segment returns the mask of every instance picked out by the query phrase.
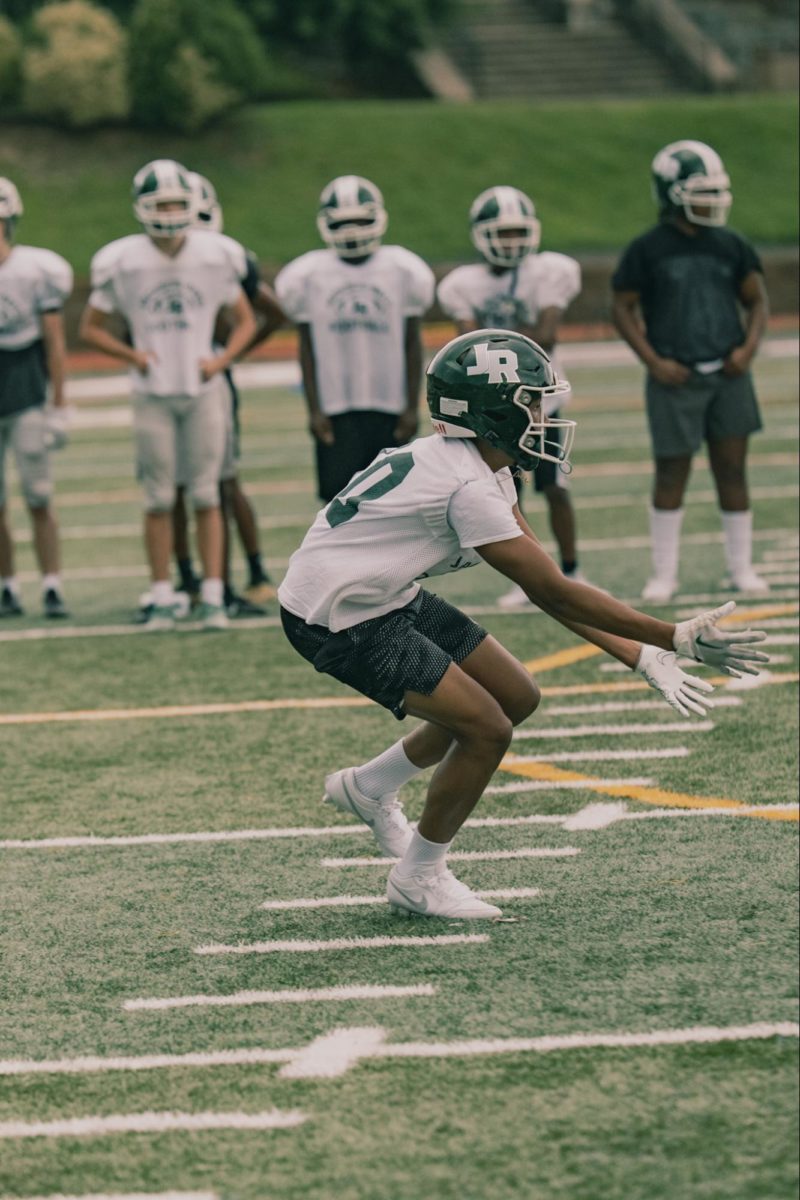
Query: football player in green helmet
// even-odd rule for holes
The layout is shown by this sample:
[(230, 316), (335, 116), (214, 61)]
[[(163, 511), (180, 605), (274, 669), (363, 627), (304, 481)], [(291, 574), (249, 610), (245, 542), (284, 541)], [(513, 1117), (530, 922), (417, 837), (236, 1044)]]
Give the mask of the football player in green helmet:
[(659, 210), (659, 223), (627, 245), (613, 278), (613, 317), (618, 330), (647, 368), (646, 401), (655, 468), (650, 515), (652, 570), (641, 596), (652, 603), (667, 603), (678, 589), (678, 560), (684, 496), (694, 455), (706, 441), (721, 513), (728, 574), (721, 587), (753, 595), (766, 595), (770, 586), (752, 565), (752, 518), (746, 476), (747, 439), (762, 426), (750, 366), (766, 327), (768, 304), (760, 258), (747, 240), (725, 226), (732, 201), (729, 177), (717, 152), (702, 142), (685, 140), (671, 143), (657, 153), (651, 165), (652, 191)]
[[(638, 672), (682, 715), (704, 714), (711, 685), (679, 668), (678, 653), (728, 672), (750, 671), (767, 657), (749, 646), (764, 634), (722, 632), (715, 623), (733, 604), (676, 625), (642, 614), (598, 590), (565, 577), (542, 547), (520, 513), (510, 469), (550, 455), (565, 463), (571, 438), (558, 438), (541, 405), (561, 387), (546, 353), (528, 337), (507, 330), (485, 329), (455, 338), (434, 357), (428, 369), (428, 400), (435, 433), (405, 446), (384, 450), (321, 511), (292, 559), (279, 590), (283, 627), (294, 648), (313, 665), (388, 708), (399, 720), (410, 714), (422, 720), (407, 736), (364, 764), (334, 771), (325, 779), (325, 801), (367, 823), (384, 855), (400, 859), (388, 875), (387, 898), (398, 913), (461, 919), (493, 919), (502, 912), (456, 879), (445, 865), (452, 839), (477, 803), (510, 744), (513, 728), (536, 710), (541, 694), (527, 669), (496, 640), (461, 611), (421, 587), (418, 580), (485, 562), (521, 586), (542, 611)], [(417, 830), (410, 827), (398, 799), (398, 789), (422, 770), (436, 765)]]

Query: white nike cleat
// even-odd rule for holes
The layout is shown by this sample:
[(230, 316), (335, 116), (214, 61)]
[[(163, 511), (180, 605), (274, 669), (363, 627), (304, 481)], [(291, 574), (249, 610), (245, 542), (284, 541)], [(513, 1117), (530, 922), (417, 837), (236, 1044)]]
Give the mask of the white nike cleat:
[(403, 857), (411, 840), (413, 831), (406, 818), (396, 792), (387, 793), (377, 798), (368, 797), (358, 787), (355, 781), (355, 767), (348, 767), (326, 776), (323, 802), (331, 804), (342, 812), (353, 814), (366, 824), (372, 831), (381, 854), (387, 857)]
[(172, 606), (157, 606), (155, 605), (151, 607), (144, 623), (144, 629), (148, 632), (165, 632), (173, 630), (175, 626), (175, 616)]
[(749, 568), (723, 581), (723, 585), (739, 592), (746, 593), (752, 596), (764, 596), (769, 594), (771, 590), (768, 580), (761, 576), (753, 569)]
[(223, 606), (214, 604), (207, 602), (201, 602), (198, 610), (198, 614), (202, 629), (208, 631), (216, 632), (228, 629), (229, 623), (227, 615)]
[(482, 900), (446, 868), (434, 873), (403, 876), (399, 871), (399, 866), (394, 866), (389, 875), (387, 885), (387, 897), (393, 911), (403, 917), (416, 915), (462, 919), (494, 919), (502, 916), (502, 910)]
[(497, 601), (497, 606), (502, 609), (531, 608), (535, 607), (533, 603), (525, 592), (519, 585), (515, 584), (510, 590), (499, 597)]
[(644, 601), (657, 604), (664, 604), (669, 602), (678, 591), (678, 581), (673, 579), (665, 579), (655, 576), (649, 579), (642, 590), (641, 597)]

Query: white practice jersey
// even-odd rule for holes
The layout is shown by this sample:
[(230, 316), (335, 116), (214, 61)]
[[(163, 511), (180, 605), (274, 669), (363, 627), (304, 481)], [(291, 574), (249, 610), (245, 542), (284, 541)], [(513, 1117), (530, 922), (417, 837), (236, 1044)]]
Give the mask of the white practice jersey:
[[(518, 330), (523, 326), (535, 325), (542, 310), (553, 306), (564, 311), (581, 290), (581, 274), (579, 262), (555, 251), (528, 254), (515, 269), (495, 271), (486, 262), (466, 265), (456, 268), (445, 276), (438, 285), (437, 298), (444, 312), (455, 321), (477, 321), (480, 327)], [(561, 397), (544, 407), (546, 412), (551, 412), (565, 403)], [(556, 373), (563, 378), (556, 355), (552, 355)]]
[(0, 350), (22, 350), (42, 338), (41, 314), (60, 310), (72, 290), (73, 274), (71, 267), (60, 255), (46, 249), (25, 245), (14, 245), (10, 253), (0, 267)]
[(339, 258), (333, 249), (316, 249), (290, 262), (277, 276), (274, 286), (281, 306), (294, 323), (310, 325), (316, 369), (317, 390), (321, 409), (328, 416), (354, 410), (372, 410), (400, 414), (407, 406), (404, 336), (406, 318), (423, 315), (433, 301), (435, 283), (432, 271), (418, 256), (401, 246), (382, 246), (364, 262), (356, 265)]
[(474, 548), (523, 536), (512, 510), (517, 498), (510, 470), (491, 471), (473, 441), (431, 435), (408, 446), (383, 450), (318, 516), (291, 560), (278, 594), (281, 605), (308, 623), (320, 625), (337, 632), (407, 605), (419, 591), (418, 579), (452, 572), (482, 561)]
[(200, 380), (200, 360), (213, 356), (213, 336), (216, 317), (220, 307), (236, 303), (247, 268), (244, 248), (227, 236), (207, 231), (189, 231), (179, 251), (173, 258), (162, 252), (146, 234), (134, 234), (106, 245), (94, 256), (91, 266), (92, 291), (89, 303), (95, 308), (106, 313), (119, 312), (127, 322), (135, 349), (152, 352), (155, 357), (145, 375), (132, 367), (130, 377), (134, 391), (151, 395), (196, 395), (211, 385)]

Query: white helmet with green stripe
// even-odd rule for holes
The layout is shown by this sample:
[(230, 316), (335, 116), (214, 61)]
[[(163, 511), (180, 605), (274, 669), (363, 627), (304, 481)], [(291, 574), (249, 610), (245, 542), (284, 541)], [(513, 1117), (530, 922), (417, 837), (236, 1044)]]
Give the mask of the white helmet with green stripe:
[(135, 175), (132, 188), (134, 213), (146, 232), (152, 237), (169, 238), (188, 229), (193, 223), (195, 200), (189, 172), (178, 162), (166, 158), (147, 163)]
[(693, 224), (705, 226), (725, 226), (732, 201), (729, 178), (719, 154), (706, 144), (693, 140), (682, 140), (668, 145), (658, 152), (651, 165), (653, 193), (663, 218), (677, 212)]
[(388, 218), (380, 190), (370, 181), (357, 175), (347, 175), (336, 178), (325, 187), (320, 197), (317, 224), (321, 238), (343, 259), (358, 259), (367, 257), (377, 250), (388, 225)]
[(492, 265), (503, 268), (514, 268), (529, 254), (538, 250), (541, 236), (541, 226), (536, 216), (533, 202), (525, 193), (516, 188), (508, 186), (495, 186), (484, 191), (475, 200), (470, 209), (471, 236), (474, 244), (483, 257)]

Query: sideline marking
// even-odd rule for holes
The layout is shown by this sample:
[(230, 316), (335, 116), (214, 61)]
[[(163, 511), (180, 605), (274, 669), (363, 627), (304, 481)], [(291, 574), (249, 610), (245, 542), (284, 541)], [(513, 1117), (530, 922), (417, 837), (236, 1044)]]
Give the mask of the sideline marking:
[(224, 1112), (183, 1113), (179, 1112), (148, 1112), (107, 1116), (91, 1116), (42, 1122), (9, 1121), (0, 1123), (0, 1139), (16, 1139), (38, 1137), (93, 1137), (129, 1133), (161, 1133), (173, 1131), (191, 1131), (224, 1129), (263, 1130), (295, 1127), (306, 1121), (306, 1115), (298, 1111), (282, 1111), (274, 1109), (260, 1113)]
[(678, 718), (672, 723), (639, 723), (587, 726), (566, 726), (553, 728), (523, 729), (514, 730), (513, 740), (536, 739), (543, 740), (600, 736), (606, 737), (658, 733), (689, 733), (710, 731), (715, 728), (714, 722), (710, 720), (697, 720), (685, 721)]
[[(765, 806), (756, 812), (752, 806), (740, 801), (722, 798), (710, 798), (667, 791), (657, 788), (632, 785), (607, 785), (599, 784), (592, 790), (616, 797), (635, 800), (647, 804), (672, 807), (729, 809), (751, 817), (779, 821), (798, 821), (798, 811), (789, 811), (773, 806)], [(571, 772), (567, 772), (546, 763), (532, 763), (513, 755), (506, 755), (498, 769), (535, 779), (586, 778)]]
[[(202, 956), (232, 954), (240, 955), (258, 953), (295, 953), (418, 946), (481, 944), (489, 940), (489, 934), (455, 934), (451, 935), (388, 936), (344, 938), (321, 940), (295, 940), (269, 941), (235, 945), (217, 944), (212, 943), (195, 948), (194, 953)], [(384, 864), (391, 860), (383, 859)]]
[[(599, 713), (618, 712), (664, 711), (665, 700), (610, 701), (582, 704), (547, 706), (546, 710), (547, 716), (564, 716)], [(733, 696), (722, 696), (714, 699), (714, 707), (739, 707), (742, 703), (741, 698)]]
[[(775, 1037), (800, 1038), (800, 1027), (796, 1022), (782, 1021), (729, 1027), (703, 1026), (638, 1033), (582, 1033), (531, 1038), (504, 1038), (440, 1042), (382, 1043), (369, 1058), (443, 1058), (506, 1053), (545, 1052), (585, 1048), (616, 1047), (635, 1047), (766, 1039)], [(96, 1057), (50, 1060), (11, 1060), (0, 1063), (0, 1075), (57, 1074), (82, 1074), (112, 1071), (275, 1064), (292, 1062), (305, 1048), (262, 1049), (251, 1048), (203, 1053)], [(209, 1116), (249, 1116), (246, 1114), (205, 1114)], [(305, 1119), (303, 1114), (281, 1114), (294, 1116)], [(248, 1114), (251, 1118), (267, 1114)]]
[[(546, 754), (524, 755), (524, 762), (591, 762), (614, 761), (632, 761), (689, 757), (690, 749), (684, 746), (659, 748), (581, 750)], [(519, 790), (521, 785), (510, 784), (490, 786), (486, 789), (484, 794), (499, 794)]]
[[(452, 851), (447, 854), (447, 861), (497, 861), (538, 858), (572, 857), (581, 852), (575, 847), (553, 848), (535, 848), (527, 847), (511, 850), (479, 851)], [(383, 857), (365, 857), (363, 858), (322, 858), (321, 865), (327, 868), (339, 868), (381, 866), (399, 862), (399, 858)]]
[(162, 1010), (193, 1007), (229, 1007), (262, 1004), (305, 1003), (324, 1001), (337, 1001), (416, 996), (434, 996), (439, 988), (430, 984), (403, 985), (347, 985), (310, 989), (291, 989), (280, 991), (243, 991), (225, 995), (207, 995), (203, 994), (161, 998), (138, 998), (124, 1001), (121, 1008), (128, 1012)]
[[(385, 894), (365, 896), (351, 896), (347, 895), (319, 898), (302, 898), (294, 900), (268, 900), (261, 903), (258, 908), (270, 911), (279, 911), (301, 909), (334, 908), (357, 907), (383, 904), (387, 902)], [(498, 888), (500, 889), (476, 890), (474, 894), (483, 899), (529, 899), (538, 898), (541, 894), (541, 888)], [(555, 818), (559, 823), (563, 819)]]

